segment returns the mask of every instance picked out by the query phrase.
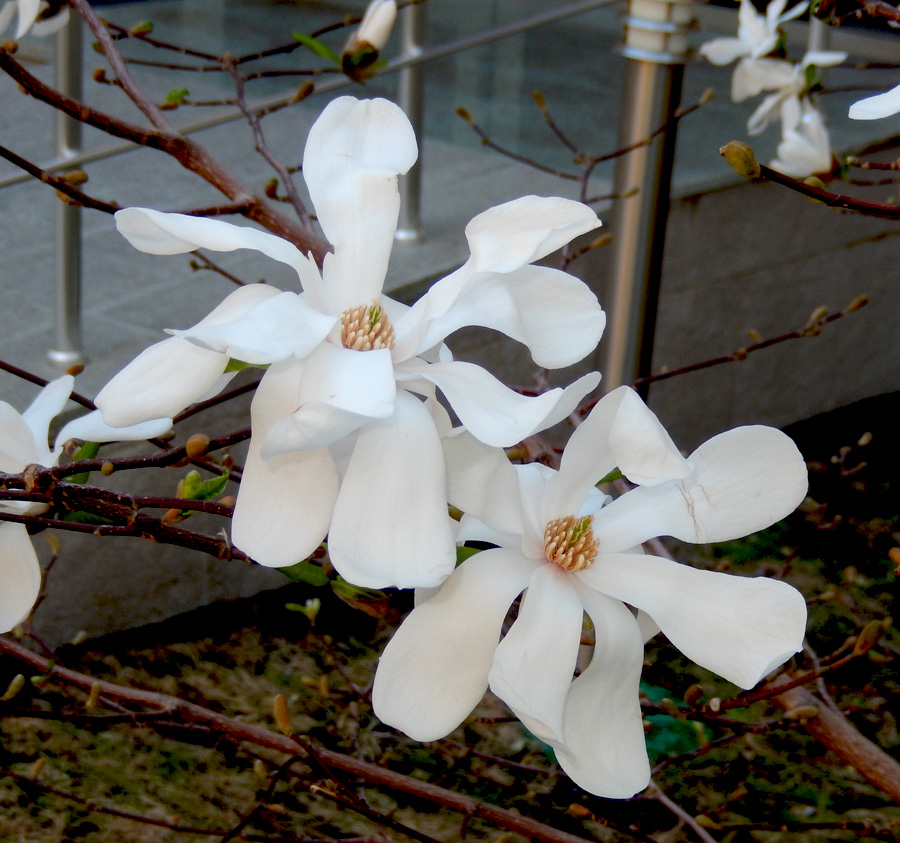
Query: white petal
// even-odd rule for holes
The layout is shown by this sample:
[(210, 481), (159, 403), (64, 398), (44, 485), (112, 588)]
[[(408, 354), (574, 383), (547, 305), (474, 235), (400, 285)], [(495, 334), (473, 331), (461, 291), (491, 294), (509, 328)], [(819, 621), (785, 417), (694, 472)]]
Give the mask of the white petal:
[(294, 245), (282, 238), (250, 227), (238, 226), (220, 220), (173, 213), (166, 213), (144, 208), (127, 208), (115, 213), (117, 229), (135, 248), (151, 254), (164, 255), (180, 254), (202, 248), (228, 253), (240, 249), (252, 249), (295, 269), (304, 287), (309, 284), (315, 286), (319, 278), (318, 269), (312, 259), (303, 255)]
[(54, 34), (64, 27), (68, 23), (69, 17), (69, 8), (64, 6), (61, 10), (48, 19), (39, 20), (35, 22), (31, 30), (32, 34), (39, 37), (44, 37)]
[(69, 375), (64, 375), (46, 385), (23, 413), (22, 416), (32, 433), (39, 457), (36, 461), (43, 465), (49, 465), (55, 461), (51, 455), (48, 443), (49, 428), (51, 420), (61, 412), (67, 403), (74, 385), (74, 378)]
[(7, 473), (18, 473), (28, 464), (41, 464), (43, 455), (43, 451), (35, 440), (34, 434), (19, 412), (6, 402), (0, 402), (0, 471)]
[(579, 202), (558, 197), (539, 197), (532, 194), (491, 208), (472, 219), (465, 230), (471, 253), (470, 264), (475, 271), (506, 273), (544, 257), (562, 247), (578, 236), (601, 226), (593, 210)]
[(463, 424), (475, 437), (489, 445), (508, 447), (537, 432), (548, 428), (569, 416), (588, 393), (596, 387), (600, 377), (598, 373), (589, 373), (564, 389), (556, 388), (534, 397), (524, 396), (508, 388), (480, 366), (459, 361), (429, 364), (410, 360), (394, 369), (399, 383), (408, 378), (421, 377), (433, 383), (440, 389)]
[(595, 628), (596, 644), (591, 664), (571, 685), (565, 709), (565, 744), (555, 747), (559, 764), (575, 783), (589, 792), (607, 798), (629, 798), (649, 785), (650, 773), (638, 696), (638, 689), (643, 662), (643, 647), (640, 630), (636, 621), (624, 605), (601, 594), (582, 589), (582, 600)]
[(399, 107), (383, 99), (360, 101), (350, 97), (343, 97), (329, 103), (310, 131), (303, 159), (303, 174), (321, 226), (335, 251), (326, 256), (323, 267), (323, 296), (329, 300), (329, 312), (338, 314), (347, 309), (372, 302), (380, 295), (386, 273), (398, 217), (400, 200), (397, 182), (397, 175), (407, 172), (418, 156), (415, 134), (407, 118)]
[[(525, 266), (510, 273), (479, 273), (443, 316), (425, 320), (410, 336), (408, 345), (395, 350), (395, 358), (404, 359), (437, 345), (457, 329), (468, 326), (479, 326), (497, 330), (527, 346), (536, 364), (548, 368), (560, 368), (577, 362), (595, 349), (604, 330), (606, 319), (594, 293), (579, 279), (562, 271), (546, 267)], [(424, 317), (427, 307), (420, 313)]]
[(513, 534), (521, 534), (523, 527), (521, 509), (519, 505), (519, 490), (516, 470), (503, 450), (485, 445), (467, 432), (463, 431), (457, 435), (446, 436), (442, 439), (447, 468), (448, 501), (454, 506), (499, 530)]
[(253, 432), (232, 522), (232, 539), (235, 545), (261, 564), (271, 567), (283, 567), (295, 564), (310, 555), (319, 545), (327, 533), (339, 485), (338, 472), (327, 448), (285, 454), (266, 460), (261, 455), (261, 443), (273, 421), (284, 416), (296, 405), (296, 395), (303, 364), (291, 358), (271, 366), (264, 375), (251, 404), (251, 421)]
[(16, 38), (20, 38), (26, 34), (33, 24), (39, 12), (41, 0), (18, 0), (18, 11), (19, 17)]
[(125, 427), (152, 419), (171, 418), (201, 398), (220, 378), (228, 362), (228, 356), (198, 346), (184, 339), (173, 337), (148, 347), (106, 384), (97, 396), (95, 403), (102, 413), (104, 422), (114, 427)]
[(38, 561), (25, 525), (14, 523), (1, 523), (0, 528), (0, 632), (7, 632), (28, 617), (40, 593), (41, 575)]
[(402, 391), (397, 394), (394, 414), (389, 418), (371, 422), (361, 429), (338, 496), (329, 537), (329, 555), (337, 571), (350, 582), (366, 588), (438, 586), (454, 569), (456, 555), (454, 523), (448, 515), (444, 464), (441, 444), (428, 409), (416, 398)]
[(879, 119), (893, 115), (900, 112), (900, 84), (894, 88), (881, 94), (865, 98), (854, 103), (850, 107), (848, 115), (851, 119), (862, 120), (868, 120)]
[(810, 66), (822, 67), (835, 66), (840, 64), (847, 59), (848, 55), (846, 52), (834, 51), (808, 51), (804, 56), (801, 65), (804, 68)]
[(621, 496), (594, 516), (593, 530), (603, 550), (615, 552), (634, 547), (649, 538), (664, 535), (699, 543), (731, 540), (765, 528), (791, 513), (804, 498), (807, 488), (806, 464), (793, 441), (778, 430), (762, 426), (739, 427), (719, 435), (700, 446), (689, 458), (695, 469), (688, 478), (654, 487), (638, 487)]
[(541, 740), (550, 744), (563, 741), (563, 712), (576, 665), (583, 622), (583, 605), (569, 575), (554, 564), (548, 563), (540, 566), (532, 576), (514, 623), (497, 648), (489, 675), (490, 690), (506, 703), (529, 730)]
[(387, 43), (396, 19), (397, 9), (395, 0), (372, 0), (367, 8), (363, 18), (354, 36), (357, 41), (368, 43), (377, 50), (382, 50)]
[(757, 59), (749, 60), (745, 59), (740, 61), (735, 68), (732, 78), (732, 88), (731, 93), (733, 102), (740, 102), (748, 98), (756, 96), (766, 90), (774, 90), (779, 91), (790, 87), (794, 84), (796, 77), (794, 64), (780, 59)]
[(386, 349), (359, 352), (324, 342), (306, 361), (298, 394), (298, 406), (291, 414), (273, 423), (263, 445), (263, 454), (267, 457), (288, 451), (324, 447), (333, 443), (374, 419), (385, 419), (394, 413), (396, 389), (390, 352)]
[(308, 354), (327, 337), (337, 322), (336, 317), (324, 314), (312, 308), (302, 296), (289, 292), (283, 292), (263, 301), (227, 323), (220, 320), (212, 324), (206, 321), (186, 330), (173, 330), (167, 331), (211, 350), (225, 354), (230, 358), (256, 365), (273, 363), (292, 355), (302, 357)]
[(71, 439), (95, 442), (105, 442), (142, 440), (160, 436), (167, 432), (172, 427), (171, 418), (155, 419), (127, 427), (112, 427), (103, 421), (102, 413), (98, 410), (68, 422), (57, 435), (55, 446), (56, 459), (64, 443)]
[(749, 56), (752, 51), (748, 44), (742, 39), (730, 37), (723, 37), (710, 40), (702, 44), (699, 49), (700, 54), (714, 65), (724, 66), (744, 56)]
[(744, 689), (748, 689), (802, 648), (807, 614), (805, 601), (798, 591), (786, 583), (763, 577), (750, 578), (697, 569), (658, 557), (601, 553), (593, 565), (577, 575), (590, 586), (647, 612), (673, 644), (692, 660)]
[(559, 471), (550, 481), (541, 514), (546, 521), (575, 514), (594, 485), (617, 466), (635, 484), (654, 485), (674, 479), (681, 479), (690, 475), (691, 465), (681, 455), (655, 415), (630, 387), (622, 386), (602, 398), (570, 437), (563, 454)]
[(461, 564), (446, 581), (438, 593), (414, 609), (401, 625), (383, 651), (375, 675), (372, 700), (375, 713), (383, 722), (400, 730), (415, 740), (428, 741), (440, 739), (455, 729), (480, 701), (488, 687), (488, 674), (504, 620), (512, 602), (525, 587), (536, 565), (514, 552), (496, 548), (477, 554)]

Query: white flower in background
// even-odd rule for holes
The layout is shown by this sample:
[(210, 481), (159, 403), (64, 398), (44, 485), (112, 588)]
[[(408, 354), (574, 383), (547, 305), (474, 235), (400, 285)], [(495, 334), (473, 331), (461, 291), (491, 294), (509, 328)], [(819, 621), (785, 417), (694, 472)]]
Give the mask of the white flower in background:
[[(62, 411), (72, 391), (74, 379), (67, 375), (47, 384), (27, 409), (20, 414), (6, 402), (0, 402), (0, 473), (19, 474), (29, 465), (51, 467), (56, 465), (66, 441), (75, 438), (98, 442), (131, 439), (142, 439), (159, 435), (169, 429), (167, 421), (156, 421), (125, 429), (112, 429), (103, 423), (99, 412), (94, 412), (67, 423), (57, 436), (53, 451), (48, 446), (49, 422)], [(40, 591), (41, 577), (39, 564), (25, 524), (0, 521), (0, 632), (8, 631), (28, 617)], [(39, 503), (0, 501), (0, 511), (22, 515), (39, 514), (47, 510), (47, 506)]]
[[(809, 101), (787, 100), (782, 109), (783, 116), (782, 139), (778, 146), (776, 158), (769, 163), (771, 168), (794, 178), (801, 179), (806, 178), (813, 174), (831, 172), (833, 161), (829, 136), (822, 115)], [(796, 109), (796, 113), (791, 114), (791, 109)]]
[[(791, 512), (802, 500), (807, 489), (806, 467), (794, 443), (778, 430), (759, 426), (739, 428), (712, 438), (686, 459), (681, 456), (656, 418), (631, 389), (622, 387), (604, 397), (569, 440), (558, 473), (540, 464), (512, 466), (501, 451), (482, 446), (466, 434), (446, 438), (450, 500), (466, 513), (460, 525), (460, 540), (482, 540), (498, 545), (463, 562), (438, 590), (426, 592), (383, 651), (373, 687), (373, 710), (384, 721), (419, 741), (439, 740), (459, 725), (490, 688), (536, 736), (554, 748), (561, 767), (583, 789), (604, 797), (627, 798), (647, 786), (650, 774), (638, 697), (644, 642), (660, 630), (688, 657), (746, 690), (802, 648), (806, 614), (804, 598), (788, 584), (767, 578), (745, 578), (691, 567), (642, 553), (641, 543), (662, 534), (697, 543), (730, 540), (764, 528)], [(594, 486), (617, 466), (637, 486), (612, 502)], [(585, 611), (592, 622), (596, 642), (590, 664), (573, 682)], [(510, 630), (500, 639), (510, 604), (524, 591), (525, 596)]]
[(8, 0), (0, 10), (0, 36), (7, 30), (16, 16), (18, 20), (15, 38), (20, 38), (30, 31), (35, 35), (44, 36), (55, 33), (67, 23), (69, 18), (69, 6), (63, 5), (53, 16), (43, 19), (38, 17), (50, 8), (50, 4), (44, 0)]
[(342, 51), (345, 55), (353, 55), (365, 49), (373, 49), (377, 52), (381, 51), (387, 43), (394, 25), (397, 14), (397, 8), (395, 0), (371, 0), (359, 25), (348, 40)]
[[(732, 101), (739, 102), (767, 91), (773, 92), (766, 96), (748, 120), (748, 131), (750, 135), (760, 134), (775, 120), (779, 118), (789, 124), (794, 109), (799, 109), (799, 99), (807, 94), (806, 70), (811, 66), (822, 67), (838, 65), (847, 58), (847, 53), (832, 51), (809, 51), (799, 64), (778, 59), (745, 60), (738, 63), (732, 78)], [(785, 120), (785, 107), (790, 110)]]
[(331, 103), (310, 130), (302, 169), (321, 227), (335, 250), (326, 256), (321, 274), (313, 260), (274, 235), (217, 221), (131, 208), (116, 214), (118, 229), (141, 251), (170, 255), (200, 248), (224, 251), (250, 247), (295, 268), (304, 291), (301, 295), (256, 285), (236, 291), (199, 324), (145, 351), (102, 390), (96, 401), (109, 424), (125, 425), (158, 415), (172, 415), (220, 387), (229, 360), (268, 366), (251, 407), (252, 439), (231, 527), (233, 543), (261, 564), (278, 567), (294, 564), (313, 552), (328, 532), (330, 557), (345, 580), (367, 587), (438, 585), (454, 568), (453, 521), (448, 517), (443, 451), (427, 399), (440, 389), (463, 425), (482, 442), (504, 447), (565, 418), (598, 382), (599, 374), (587, 375), (569, 387), (529, 398), (510, 390), (478, 365), (453, 360), (442, 341), (460, 326), (491, 327), (527, 345), (538, 365), (554, 369), (574, 363), (595, 349), (606, 319), (593, 293), (579, 280), (561, 270), (529, 265), (600, 224), (585, 205), (559, 198), (526, 197), (482, 212), (465, 228), (472, 256), (458, 269), (437, 283), (411, 308), (382, 295), (399, 209), (398, 175), (407, 171), (418, 154), (413, 130), (401, 109), (385, 100), (358, 101), (347, 96)]
[(854, 103), (850, 107), (848, 116), (852, 119), (861, 120), (879, 119), (890, 116), (900, 112), (900, 85), (881, 94), (865, 98)]
[(713, 64), (726, 65), (739, 58), (756, 59), (764, 57), (776, 48), (781, 32), (780, 28), (783, 23), (801, 16), (809, 6), (808, 2), (800, 2), (783, 14), (787, 0), (774, 0), (768, 4), (765, 15), (759, 14), (751, 0), (741, 0), (739, 11), (739, 25), (737, 38), (729, 37), (716, 38), (706, 42), (700, 48), (700, 53)]

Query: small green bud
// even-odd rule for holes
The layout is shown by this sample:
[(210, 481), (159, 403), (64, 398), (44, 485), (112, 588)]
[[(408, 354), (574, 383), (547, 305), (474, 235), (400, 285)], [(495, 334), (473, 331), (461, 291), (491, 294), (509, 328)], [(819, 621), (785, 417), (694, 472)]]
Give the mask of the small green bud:
[(750, 178), (755, 178), (759, 176), (761, 171), (751, 147), (744, 143), (737, 141), (732, 141), (720, 148), (719, 152), (739, 175)]

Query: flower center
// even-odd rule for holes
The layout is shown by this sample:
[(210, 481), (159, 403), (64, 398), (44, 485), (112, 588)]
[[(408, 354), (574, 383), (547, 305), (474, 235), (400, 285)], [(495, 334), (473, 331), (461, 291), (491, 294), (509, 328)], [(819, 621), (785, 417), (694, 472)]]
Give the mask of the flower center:
[(550, 522), (545, 529), (544, 538), (544, 549), (547, 560), (556, 564), (567, 572), (577, 572), (590, 566), (596, 560), (598, 544), (592, 532), (592, 520), (590, 516), (579, 518), (568, 516)]
[(392, 349), (395, 343), (393, 328), (380, 304), (377, 301), (370, 305), (364, 305), (344, 311), (340, 317), (342, 327), (341, 340), (343, 346), (349, 349), (361, 351), (366, 351), (384, 348)]

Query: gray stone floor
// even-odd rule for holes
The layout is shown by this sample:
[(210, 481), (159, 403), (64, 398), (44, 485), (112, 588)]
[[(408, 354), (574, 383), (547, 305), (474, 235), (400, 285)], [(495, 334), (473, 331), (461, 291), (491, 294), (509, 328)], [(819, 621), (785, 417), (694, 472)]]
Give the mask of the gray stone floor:
[[(707, 373), (656, 387), (650, 399), (685, 448), (723, 427), (754, 420), (782, 424), (875, 392), (899, 388), (896, 334), (883, 314), (897, 303), (897, 248), (891, 225), (880, 221), (853, 222), (764, 185), (736, 185), (716, 150), (731, 138), (747, 139), (743, 126), (750, 109), (727, 101), (731, 70), (696, 61), (686, 68), (685, 103), (712, 86), (718, 97), (680, 127), (674, 182), (676, 196), (667, 250), (656, 364), (673, 366), (728, 352), (746, 343), (747, 329), (778, 332), (796, 328), (819, 303), (837, 310), (859, 292), (875, 291), (877, 308), (798, 351), (761, 355), (724, 375)], [(423, 151), (423, 240), (395, 246), (388, 285), (399, 287), (438, 276), (465, 259), (464, 224), (490, 205), (527, 193), (571, 195), (571, 184), (524, 167), (484, 148), (454, 110), (464, 106), (495, 140), (551, 167), (571, 168), (571, 156), (553, 139), (531, 101), (531, 91), (541, 89), (559, 123), (583, 148), (597, 153), (614, 149), (624, 60), (613, 49), (620, 39), (620, 7), (592, 13), (435, 62), (427, 72)], [(120, 238), (107, 215), (83, 213), (84, 336), (88, 365), (75, 388), (92, 396), (112, 374), (168, 327), (183, 327), (202, 317), (230, 288), (229, 282), (207, 273), (193, 274), (183, 257), (162, 258), (139, 254)], [(281, 582), (279, 575), (165, 554), (138, 542), (99, 554), (95, 543), (66, 539), (70, 569), (80, 569), (78, 597), (54, 585), (67, 575), (57, 569), (39, 619), (48, 638), (61, 642), (82, 628), (94, 634), (162, 617), (223, 596), (243, 594)], [(45, 355), (54, 342), (56, 197), (50, 189), (28, 181), (0, 189), (0, 358), (49, 378), (58, 374)], [(287, 3), (274, 0), (153, 0), (100, 7), (102, 15), (127, 27), (150, 17), (157, 38), (178, 40), (188, 31), (193, 48), (240, 54), (291, 41), (291, 31), (311, 29), (362, 9), (361, 2)], [(216, 202), (214, 191), (159, 154), (139, 148), (87, 166), (90, 193), (122, 204), (176, 210)], [(430, 46), (547, 10), (544, 0), (429, 0)], [(0, 78), (0, 142), (40, 163), (54, 158), (52, 117)], [(270, 175), (242, 122), (231, 122), (196, 134), (220, 161), (258, 189)], [(267, 141), (287, 163), (298, 163), (308, 128), (325, 99), (314, 99), (265, 120)], [(846, 106), (859, 94), (843, 93), (824, 97), (836, 148), (848, 150), (900, 130), (900, 119), (863, 125), (846, 120)], [(227, 82), (215, 74), (192, 74), (185, 83), (156, 68), (134, 69), (158, 101), (172, 88), (187, 87), (195, 100), (227, 97)], [(530, 378), (530, 366), (516, 350), (465, 333), (456, 350), (483, 360), (516, 383)], [(136, 122), (140, 118), (117, 89), (90, 81), (100, 57), (85, 48), (86, 101)], [(235, 252), (219, 262), (239, 277), (293, 287), (286, 268)], [(838, 33), (831, 46), (884, 59), (896, 50), (896, 41)], [(31, 71), (52, 80), (52, 43), (28, 38), (21, 49)], [(696, 43), (713, 33), (732, 34), (737, 22), (733, 12), (703, 7)], [(0, 372), (1, 397), (22, 409), (34, 394), (34, 388)], [(577, 269), (604, 297), (605, 257), (600, 254)], [(396, 77), (386, 76), (349, 91), (357, 95), (396, 95)], [(269, 96), (293, 88), (296, 81), (255, 81), (252, 96)], [(777, 127), (753, 144), (764, 161), (775, 151)], [(607, 193), (612, 169), (598, 171), (594, 193)], [(109, 138), (88, 130), (84, 147), (106, 147)], [(895, 82), (890, 71), (865, 82), (886, 88)], [(196, 109), (179, 109), (172, 122), (197, 120)], [(791, 45), (804, 43), (805, 27), (797, 23), (791, 30)], [(834, 85), (855, 84), (854, 72), (842, 70)], [(0, 181), (16, 171), (0, 161)]]

